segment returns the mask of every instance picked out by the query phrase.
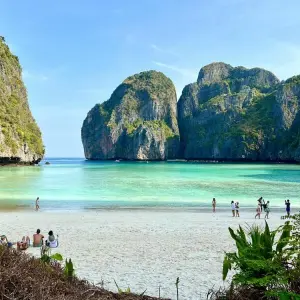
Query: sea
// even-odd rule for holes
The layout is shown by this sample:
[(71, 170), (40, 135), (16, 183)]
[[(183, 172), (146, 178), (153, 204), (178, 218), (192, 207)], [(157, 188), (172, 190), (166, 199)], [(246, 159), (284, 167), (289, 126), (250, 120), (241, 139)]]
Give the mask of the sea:
[[(83, 158), (47, 158), (36, 166), (0, 167), (0, 208), (12, 207), (25, 208), (34, 207), (35, 199), (39, 196), (41, 209), (46, 210), (114, 209), (119, 208), (151, 208), (158, 209), (169, 208), (186, 209), (190, 208), (198, 209), (211, 207), (212, 198), (216, 198), (218, 208), (230, 208), (230, 201), (238, 201), (241, 207), (255, 207), (260, 196), (269, 201), (271, 207), (284, 207), (284, 199), (290, 199), (293, 207), (300, 207), (300, 165), (294, 164), (229, 163), (177, 162), (179, 161), (161, 162), (95, 161), (88, 161)], [(49, 164), (45, 164), (46, 160)]]

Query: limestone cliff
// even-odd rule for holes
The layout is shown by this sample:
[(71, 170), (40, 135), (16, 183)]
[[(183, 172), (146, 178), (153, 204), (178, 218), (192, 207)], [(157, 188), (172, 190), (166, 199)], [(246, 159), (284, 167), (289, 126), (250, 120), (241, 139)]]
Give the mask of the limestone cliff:
[(140, 160), (164, 160), (168, 158), (175, 158), (178, 156), (179, 144), (179, 132), (177, 122), (177, 101), (175, 88), (171, 80), (161, 73), (154, 71), (147, 71), (129, 77), (120, 85), (116, 89), (111, 96), (109, 100), (101, 104), (97, 104), (88, 114), (82, 126), (82, 141), (86, 158), (91, 159), (117, 159)]
[(5, 43), (4, 38), (0, 36), (0, 163), (36, 163), (40, 161), (44, 154), (44, 149), (40, 131), (34, 119), (33, 118), (29, 108), (26, 89), (22, 80), (20, 63), (17, 56), (12, 55), (8, 47)]
[(300, 161), (300, 112), (299, 108), (300, 100), (300, 76), (291, 78), (285, 82), (281, 82), (270, 72), (260, 68), (248, 69), (241, 67), (235, 67), (222, 63), (214, 63), (204, 67), (200, 70), (197, 82), (186, 86), (183, 91), (178, 103), (178, 119), (181, 138), (181, 156), (187, 159), (200, 159), (282, 161)]

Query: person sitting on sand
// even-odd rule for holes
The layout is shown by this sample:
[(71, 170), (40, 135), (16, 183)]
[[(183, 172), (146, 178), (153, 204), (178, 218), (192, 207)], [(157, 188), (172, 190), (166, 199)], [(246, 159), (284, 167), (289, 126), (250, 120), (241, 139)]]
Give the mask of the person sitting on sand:
[(57, 248), (58, 246), (58, 240), (56, 239), (55, 238), (54, 234), (52, 230), (50, 230), (48, 234), (48, 238), (46, 242), (46, 245), (51, 248)]
[(216, 211), (216, 200), (214, 197), (212, 201), (213, 212), (215, 213)]
[(235, 205), (234, 201), (231, 201), (232, 215), (234, 218), (235, 216)]
[(6, 236), (5, 235), (1, 235), (0, 240), (0, 245), (5, 246), (9, 247), (8, 248), (12, 247), (13, 243), (9, 242)]
[(261, 207), (258, 203), (257, 209), (256, 207), (256, 212), (255, 219), (258, 217), (260, 220), (261, 211)]
[(27, 235), (26, 237), (24, 236), (23, 235), (22, 241), (18, 242), (17, 243), (17, 249), (20, 250), (25, 250), (29, 247), (30, 243), (30, 239)]
[(236, 217), (240, 217), (239, 212), (239, 202), (237, 202), (236, 201), (235, 206)]
[(36, 233), (33, 236), (33, 247), (41, 247), (43, 244), (43, 240), (44, 236), (41, 234), (40, 233), (40, 229), (37, 229)]

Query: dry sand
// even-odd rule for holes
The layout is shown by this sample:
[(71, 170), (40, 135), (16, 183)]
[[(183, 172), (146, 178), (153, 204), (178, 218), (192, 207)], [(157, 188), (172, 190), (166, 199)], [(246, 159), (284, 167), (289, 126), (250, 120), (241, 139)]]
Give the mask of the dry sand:
[[(180, 299), (206, 299), (206, 293), (214, 284), (216, 288), (223, 284), (221, 278), (222, 262), (225, 250), (234, 249), (233, 244), (228, 232), (228, 225), (236, 228), (239, 224), (250, 225), (254, 223), (263, 225), (265, 220), (254, 220), (255, 210), (246, 212), (241, 211), (241, 218), (231, 218), (231, 211), (220, 211), (214, 214), (208, 211), (170, 209), (166, 210), (140, 210), (120, 209), (116, 210), (104, 210), (49, 212), (34, 212), (28, 211), (6, 212), (0, 212), (0, 234), (6, 234), (11, 241), (17, 241), (24, 235), (32, 235), (39, 227), (44, 235), (50, 230), (59, 235), (59, 249), (53, 249), (52, 253), (58, 252), (74, 261), (77, 275), (94, 283), (98, 283), (103, 280), (105, 288), (116, 291), (113, 279), (123, 288), (130, 286), (132, 291), (139, 293), (147, 289), (146, 295), (158, 296), (158, 286), (161, 285), (161, 296), (175, 298), (176, 293), (175, 282), (176, 278), (180, 277)], [(269, 223), (272, 229), (285, 222), (279, 218), (283, 213), (271, 213)], [(36, 248), (29, 248), (27, 252), (38, 256), (40, 250)]]

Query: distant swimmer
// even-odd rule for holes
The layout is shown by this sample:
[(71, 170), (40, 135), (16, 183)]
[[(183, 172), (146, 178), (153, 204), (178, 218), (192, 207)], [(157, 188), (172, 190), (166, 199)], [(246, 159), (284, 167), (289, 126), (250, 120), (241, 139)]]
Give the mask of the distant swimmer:
[(213, 212), (215, 213), (216, 211), (216, 200), (214, 197), (212, 201)]
[(36, 208), (35, 208), (37, 212), (40, 208), (39, 203), (39, 198), (38, 196), (35, 203)]

